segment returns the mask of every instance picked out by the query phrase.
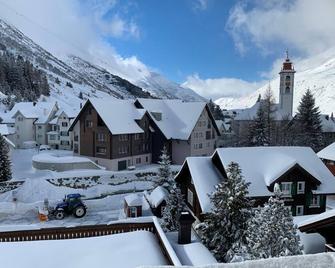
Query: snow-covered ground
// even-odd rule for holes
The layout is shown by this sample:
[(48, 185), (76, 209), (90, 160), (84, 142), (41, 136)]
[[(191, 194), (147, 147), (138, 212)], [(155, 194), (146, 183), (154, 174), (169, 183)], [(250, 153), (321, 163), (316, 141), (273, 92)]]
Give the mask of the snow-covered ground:
[(56, 267), (68, 268), (79, 267), (83, 268), (102, 267), (129, 268), (139, 267), (141, 265), (166, 265), (167, 262), (159, 246), (158, 241), (153, 233), (145, 231), (132, 232), (98, 237), (63, 240), (0, 243), (1, 261), (1, 267), (16, 268), (29, 267), (42, 268), (46, 267), (51, 268)]

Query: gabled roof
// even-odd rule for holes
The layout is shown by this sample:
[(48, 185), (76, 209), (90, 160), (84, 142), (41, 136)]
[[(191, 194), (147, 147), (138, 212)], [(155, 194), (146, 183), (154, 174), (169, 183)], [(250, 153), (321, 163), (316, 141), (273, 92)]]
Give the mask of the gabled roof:
[(321, 113), (320, 117), (322, 128), (322, 132), (335, 132), (335, 119), (328, 115), (322, 114)]
[(132, 193), (128, 195), (124, 198), (128, 206), (142, 206), (143, 202), (143, 195), (137, 194), (139, 193)]
[(218, 154), (222, 163), (225, 168), (233, 161), (239, 164), (243, 175), (246, 181), (250, 181), (249, 193), (253, 196), (263, 195), (269, 192), (267, 188), (275, 183), (277, 179), (283, 175), (293, 167), (297, 165), (307, 172), (321, 184), (319, 187), (318, 192), (327, 193), (335, 193), (335, 185), (333, 182), (333, 176), (327, 168), (317, 156), (310, 147), (279, 146), (277, 147), (252, 147), (230, 148), (219, 148), (214, 152)]
[(113, 135), (143, 133), (143, 129), (137, 124), (136, 120), (142, 119), (146, 111), (143, 109), (137, 109), (134, 104), (132, 100), (121, 100), (112, 98), (102, 99), (92, 98), (87, 100), (87, 101), (71, 125), (70, 131), (79, 118), (82, 112), (87, 106), (90, 102), (92, 105)]
[(330, 145), (323, 149), (319, 152), (317, 154), (319, 158), (328, 160), (335, 161), (335, 142), (331, 144)]
[(14, 127), (9, 127), (5, 124), (0, 124), (0, 134), (4, 136), (11, 135), (11, 134), (15, 134), (15, 132), (16, 132)]
[(148, 201), (153, 208), (157, 208), (165, 199), (166, 201), (166, 199), (169, 194), (167, 190), (163, 187), (161, 186), (157, 186), (151, 193), (146, 195)]
[[(206, 102), (184, 102), (178, 99), (147, 99), (139, 98), (137, 100), (143, 108), (147, 110), (151, 117), (154, 122), (164, 135), (168, 139), (173, 139), (188, 140), (202, 112), (206, 107)], [(157, 120), (153, 113), (161, 113), (161, 120)], [(213, 121), (218, 133), (219, 133), (217, 127), (213, 118), (212, 119)]]
[[(269, 186), (273, 185), (281, 176), (285, 174), (293, 167), (298, 166), (315, 178), (316, 182), (321, 183), (314, 192), (320, 194), (330, 194), (335, 193), (335, 188), (334, 177), (327, 168), (312, 150), (308, 147), (242, 147), (240, 148), (218, 148), (214, 153), (212, 157), (187, 157), (180, 171), (176, 176), (177, 181), (183, 177), (184, 172), (189, 172), (194, 184), (202, 211), (207, 213), (211, 208), (211, 204), (209, 196), (214, 190), (215, 185), (221, 182), (226, 175), (224, 173), (230, 163), (234, 162), (238, 163), (241, 169), (244, 180), (251, 183), (249, 187), (249, 197), (271, 196), (272, 192), (269, 190)], [(219, 159), (219, 164), (215, 163), (214, 159)], [(221, 163), (224, 170), (221, 170)]]

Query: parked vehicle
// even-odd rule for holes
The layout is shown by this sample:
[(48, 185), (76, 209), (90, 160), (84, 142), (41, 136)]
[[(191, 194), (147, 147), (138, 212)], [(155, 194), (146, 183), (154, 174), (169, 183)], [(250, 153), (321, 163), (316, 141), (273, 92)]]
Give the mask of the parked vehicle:
[(51, 149), (52, 148), (48, 145), (40, 145), (39, 150), (40, 152), (45, 151), (50, 151)]
[(85, 216), (86, 214), (86, 210), (87, 210), (86, 206), (81, 199), (81, 195), (79, 194), (68, 194), (63, 200), (63, 202), (57, 204), (55, 208), (51, 211), (51, 213), (55, 219), (61, 220), (62, 219), (66, 216), (71, 214), (77, 218), (81, 218)]

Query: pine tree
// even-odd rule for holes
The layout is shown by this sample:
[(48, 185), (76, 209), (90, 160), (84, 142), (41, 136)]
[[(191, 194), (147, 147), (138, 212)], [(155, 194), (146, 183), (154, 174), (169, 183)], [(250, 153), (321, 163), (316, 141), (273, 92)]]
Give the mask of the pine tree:
[(292, 215), (289, 208), (285, 207), (284, 202), (281, 198), (281, 192), (278, 185), (276, 183), (274, 191), (274, 196), (269, 198), (269, 201), (263, 207), (256, 210), (253, 216), (248, 223), (248, 228), (246, 236), (247, 245), (250, 258), (255, 259), (275, 257), (295, 255), (302, 254), (302, 248), (299, 243), (300, 238), (297, 232), (297, 228), (294, 224)]
[(158, 179), (156, 182), (155, 187), (160, 186), (164, 187), (165, 188), (169, 191), (172, 184), (174, 180), (173, 180), (171, 168), (171, 164), (170, 157), (167, 150), (166, 146), (164, 146), (162, 152), (160, 156), (160, 161), (158, 162), (160, 166), (159, 165)]
[(241, 171), (237, 163), (231, 162), (227, 169), (227, 179), (223, 180), (220, 184), (216, 185), (215, 189), (210, 198), (213, 206), (212, 210), (205, 219), (203, 223), (199, 224), (197, 227), (203, 242), (216, 258), (219, 262), (230, 261), (232, 255), (231, 253), (227, 254), (236, 243), (243, 243), (248, 218), (251, 205), (250, 201), (247, 197), (249, 183), (245, 182), (241, 174)]
[(275, 101), (272, 90), (271, 91), (270, 84), (268, 88), (266, 91), (264, 96), (264, 100), (262, 104), (263, 106), (265, 117), (265, 130), (266, 138), (270, 146), (271, 145), (277, 145), (275, 144), (274, 143), (274, 127), (275, 129), (274, 123)]
[(175, 182), (174, 182), (170, 188), (169, 195), (166, 201), (166, 205), (163, 211), (162, 216), (162, 222), (161, 224), (164, 231), (175, 231), (179, 229), (178, 217), (179, 217), (185, 206), (183, 198), (181, 191)]
[(251, 124), (250, 123), (249, 130), (249, 144), (252, 146), (265, 146), (269, 145), (269, 142), (267, 134), (266, 115), (261, 101), (259, 105), (256, 116)]
[(9, 151), (9, 149), (7, 144), (3, 136), (0, 133), (0, 182), (6, 181), (10, 180), (12, 175), (11, 172), (11, 163), (8, 155)]
[(291, 136), (293, 140), (293, 145), (303, 146), (307, 146), (311, 147), (315, 151), (319, 151), (322, 147), (323, 143), (322, 132), (322, 127), (321, 123), (319, 107), (315, 106), (315, 99), (313, 95), (309, 89), (308, 89), (302, 98), (299, 105), (297, 113), (292, 125), (293, 129)]

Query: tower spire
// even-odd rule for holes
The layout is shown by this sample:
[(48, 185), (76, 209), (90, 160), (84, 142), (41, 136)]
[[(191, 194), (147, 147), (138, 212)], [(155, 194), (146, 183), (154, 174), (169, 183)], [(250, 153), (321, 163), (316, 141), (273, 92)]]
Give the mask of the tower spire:
[(286, 60), (289, 60), (289, 53), (287, 48), (286, 51)]

